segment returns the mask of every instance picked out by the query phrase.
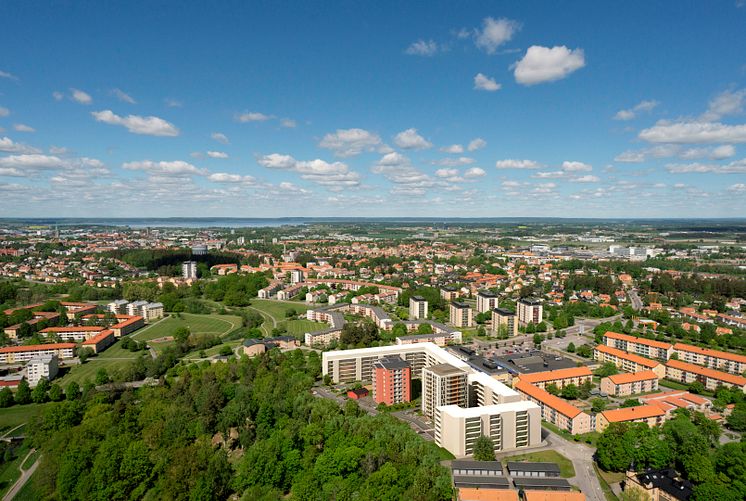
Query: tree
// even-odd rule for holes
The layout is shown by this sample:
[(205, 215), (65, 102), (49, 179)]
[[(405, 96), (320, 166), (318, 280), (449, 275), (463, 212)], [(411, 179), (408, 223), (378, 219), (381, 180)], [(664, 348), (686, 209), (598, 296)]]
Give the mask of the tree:
[(592, 347), (586, 344), (584, 344), (577, 348), (577, 354), (582, 357), (586, 358), (590, 358), (592, 354)]
[(15, 398), (16, 403), (23, 405), (31, 402), (31, 390), (27, 381), (24, 377), (19, 383), (16, 391)]
[(560, 394), (560, 390), (556, 384), (554, 383), (550, 383), (545, 386), (545, 390), (549, 393), (556, 396)]
[[(533, 338), (533, 342), (535, 346), (539, 347), (543, 341), (544, 340), (544, 336), (540, 334), (536, 333), (538, 334), (534, 334)], [(528, 325), (532, 325), (534, 324), (530, 324)]]
[(602, 377), (607, 377), (613, 375), (618, 374), (618, 369), (616, 365), (612, 362), (606, 362), (593, 373), (597, 376)]
[(638, 406), (642, 404), (641, 403), (638, 399), (626, 399), (620, 406), (621, 408), (625, 408)]
[(566, 350), (566, 351), (570, 353), (574, 353), (576, 351), (576, 347), (574, 343), (572, 342), (570, 342), (567, 347)]
[(96, 385), (99, 386), (107, 384), (110, 382), (110, 378), (106, 369), (105, 368), (101, 368), (97, 370), (95, 380)]
[(189, 328), (183, 327), (179, 327), (173, 332), (173, 337), (176, 342), (180, 344), (184, 344), (188, 341), (190, 334)]
[(418, 325), (417, 332), (419, 334), (432, 334), (433, 332), (432, 326), (428, 323), (422, 323)]
[(73, 381), (68, 384), (65, 390), (65, 396), (67, 400), (71, 401), (79, 399), (81, 393), (79, 385), (77, 382)]
[(703, 383), (699, 381), (693, 381), (688, 387), (689, 392), (696, 394), (700, 394), (704, 392), (705, 388)]
[(88, 358), (94, 354), (94, 352), (91, 348), (85, 347), (87, 348), (83, 348), (78, 351), (78, 357), (80, 361), (81, 364), (84, 364), (87, 360)]
[(494, 448), (494, 443), (489, 437), (482, 435), (475, 441), (473, 454), (474, 460), (479, 461), (495, 461)]
[(729, 429), (740, 432), (746, 431), (746, 404), (740, 403), (736, 404), (732, 412), (726, 419), (726, 424)]
[(51, 401), (57, 402), (61, 401), (64, 397), (62, 389), (58, 384), (52, 384), (49, 390), (49, 397)]
[(605, 410), (607, 404), (606, 401), (600, 398), (594, 398), (591, 402), (592, 406), (591, 408), (593, 412), (598, 413), (603, 412), (601, 411)]
[(47, 392), (50, 386), (46, 377), (41, 377), (36, 386), (33, 390), (31, 396), (34, 403), (42, 403), (46, 402), (48, 397)]
[(579, 391), (578, 387), (574, 384), (568, 384), (563, 387), (561, 391), (561, 396), (566, 399), (571, 400), (577, 399), (579, 395)]
[(7, 386), (0, 391), (0, 408), (4, 408), (9, 407), (14, 404), (14, 399), (12, 391)]
[(225, 344), (220, 347), (219, 354), (222, 356), (230, 356), (233, 352), (230, 346), (230, 345)]

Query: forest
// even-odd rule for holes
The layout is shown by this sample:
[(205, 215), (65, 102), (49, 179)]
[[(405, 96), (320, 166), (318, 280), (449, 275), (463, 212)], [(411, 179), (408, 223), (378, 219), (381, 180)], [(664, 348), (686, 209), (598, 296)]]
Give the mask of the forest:
[(234, 493), (244, 500), (274, 500), (283, 497), (295, 500), (357, 499), (362, 500), (450, 500), (453, 494), (448, 470), (439, 464), (443, 451), (422, 439), (405, 424), (388, 415), (368, 416), (351, 400), (341, 408), (336, 402), (314, 397), (310, 391), (321, 370), (319, 355), (298, 350), (286, 353), (273, 350), (261, 356), (212, 365), (208, 363), (177, 366), (177, 376), (165, 378), (160, 386), (135, 390), (116, 388), (101, 393), (91, 386), (71, 398), (50, 405), (39, 419), (30, 426), (32, 444), (43, 451), (39, 470), (33, 478), (33, 487), (39, 498), (118, 500), (141, 498), (150, 499), (204, 500), (225, 499)]

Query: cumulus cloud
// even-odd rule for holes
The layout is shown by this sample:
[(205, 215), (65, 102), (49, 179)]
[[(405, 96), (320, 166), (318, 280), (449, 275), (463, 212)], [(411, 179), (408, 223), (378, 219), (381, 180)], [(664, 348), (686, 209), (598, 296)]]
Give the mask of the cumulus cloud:
[(331, 150), (339, 157), (347, 157), (357, 155), (365, 151), (378, 151), (382, 146), (382, 142), (380, 137), (376, 134), (360, 128), (353, 128), (349, 129), (339, 129), (332, 133), (327, 133), (322, 139), (319, 144), (320, 147)]
[(496, 19), (488, 17), (483, 20), (482, 28), (475, 31), (475, 45), (489, 54), (494, 54), (501, 45), (511, 40), (515, 33), (520, 30), (521, 26), (518, 22), (504, 18)]
[(0, 78), (4, 78), (14, 80), (18, 80), (18, 77), (8, 72), (0, 70)]
[(79, 89), (71, 88), (71, 99), (80, 104), (88, 105), (92, 103), (92, 97), (87, 93)]
[(564, 46), (556, 46), (551, 48), (540, 46), (530, 46), (523, 58), (514, 64), (514, 75), (516, 82), (527, 86), (559, 80), (585, 66), (584, 51), (580, 49), (571, 50)]
[(35, 132), (35, 129), (28, 125), (24, 124), (14, 124), (13, 127), (16, 131), (21, 132), (28, 132), (30, 133)]
[(592, 171), (592, 166), (588, 164), (582, 162), (576, 161), (564, 161), (562, 164), (562, 169), (566, 171), (572, 172), (585, 171)]
[(427, 189), (433, 187), (435, 183), (431, 177), (424, 173), (414, 168), (407, 157), (397, 152), (392, 152), (383, 156), (372, 168), (372, 173), (381, 174), (392, 183), (391, 193), (398, 195), (424, 195)]
[(746, 100), (746, 89), (742, 89), (737, 91), (726, 90), (712, 99), (709, 103), (707, 111), (700, 117), (705, 121), (716, 121), (725, 116), (741, 113), (743, 110), (744, 101)]
[(515, 159), (507, 159), (503, 160), (498, 160), (496, 163), (496, 168), (501, 169), (536, 169), (541, 167), (542, 165), (536, 161), (524, 159), (523, 160)]
[(184, 104), (180, 101), (175, 99), (167, 98), (165, 100), (164, 98), (164, 103), (167, 107), (174, 108), (181, 108)]
[(490, 91), (490, 92), (499, 90), (501, 88), (501, 84), (497, 83), (494, 79), (487, 76), (479, 72), (474, 78), (474, 89), (479, 90)]
[(38, 176), (40, 171), (66, 171), (68, 175), (91, 176), (104, 175), (110, 173), (100, 160), (85, 157), (69, 159), (63, 159), (57, 156), (32, 153), (7, 156), (0, 159), (0, 175), (21, 177), (34, 176)]
[(409, 55), (423, 56), (428, 57), (435, 55), (439, 49), (438, 45), (435, 41), (431, 40), (424, 40), (420, 39), (413, 43), (405, 49), (405, 53)]
[(639, 103), (633, 107), (629, 109), (624, 109), (617, 112), (613, 118), (616, 120), (628, 121), (633, 119), (641, 112), (646, 112), (650, 111), (656, 107), (659, 103), (654, 100), (644, 100)]
[(204, 175), (207, 173), (205, 169), (200, 169), (187, 162), (181, 161), (158, 161), (144, 160), (140, 161), (127, 162), (122, 165), (123, 169), (130, 170), (143, 171), (153, 175), (166, 176)]
[(463, 153), (464, 149), (463, 145), (458, 144), (454, 144), (452, 145), (440, 148), (440, 151), (447, 153), (449, 153), (456, 154)]
[(452, 168), (443, 168), (441, 169), (436, 170), (435, 174), (437, 177), (446, 178), (460, 175), (458, 169)]
[(250, 122), (260, 122), (269, 120), (274, 117), (258, 112), (245, 112), (236, 116), (236, 120), (243, 123)]
[(572, 181), (579, 183), (596, 183), (600, 181), (600, 178), (596, 176), (592, 175), (586, 175), (572, 179)]
[(167, 136), (172, 137), (180, 135), (179, 129), (169, 122), (161, 118), (154, 116), (149, 116), (129, 115), (125, 117), (117, 115), (110, 110), (105, 110), (91, 113), (96, 120), (107, 124), (124, 126), (130, 132), (136, 134), (156, 136)]
[(49, 151), (51, 154), (56, 155), (60, 155), (67, 154), (69, 150), (65, 147), (59, 147), (52, 145), (54, 146), (50, 146)]
[(683, 121), (672, 122), (668, 121), (658, 121), (654, 126), (640, 131), (638, 137), (646, 142), (657, 143), (695, 144), (700, 143), (746, 143), (746, 124), (738, 125), (728, 125), (717, 122)]
[(14, 153), (27, 154), (40, 153), (40, 150), (30, 146), (23, 144), (13, 142), (9, 137), (2, 137), (0, 140), (0, 151), (8, 153)]
[(395, 144), (401, 148), (406, 149), (413, 149), (417, 150), (426, 149), (432, 147), (432, 144), (419, 134), (415, 128), (411, 128), (397, 134), (394, 139)]
[(297, 126), (297, 122), (295, 120), (287, 118), (284, 118), (280, 120), (280, 125), (285, 128), (294, 128)]
[(350, 170), (346, 163), (338, 162), (331, 163), (320, 159), (305, 161), (300, 161), (288, 155), (272, 154), (263, 156), (257, 159), (258, 163), (267, 168), (289, 170), (299, 173), (302, 179), (321, 185), (332, 191), (339, 191), (343, 189), (359, 186), (361, 177), (359, 173)]
[(667, 164), (666, 168), (671, 174), (692, 173), (708, 173), (721, 174), (746, 173), (746, 159), (741, 159), (724, 165), (714, 164), (695, 163), (681, 164)]
[(218, 183), (233, 183), (252, 184), (255, 182), (255, 178), (252, 176), (243, 176), (238, 174), (222, 173), (213, 173), (208, 176), (208, 180)]
[(230, 156), (227, 153), (219, 151), (207, 151), (207, 156), (211, 158), (220, 159), (226, 159)]
[(629, 150), (623, 152), (615, 157), (614, 160), (618, 162), (629, 163), (639, 163), (645, 160), (645, 151), (635, 151)]
[(471, 141), (470, 141), (468, 145), (467, 150), (471, 152), (474, 151), (484, 148), (487, 144), (486, 141), (481, 138), (476, 138)]
[(530, 177), (541, 179), (551, 179), (562, 178), (566, 177), (567, 173), (561, 169), (556, 171), (549, 171), (537, 172)]
[(9, 116), (10, 112), (7, 108), (4, 107), (0, 107), (0, 117), (5, 117)]
[(130, 104), (136, 104), (136, 101), (129, 95), (120, 89), (116, 88), (111, 91), (114, 96), (119, 100)]
[(742, 183), (737, 183), (728, 187), (728, 191), (734, 192), (737, 193), (746, 193), (746, 184)]
[(722, 145), (717, 147), (713, 148), (709, 154), (710, 158), (717, 160), (726, 159), (724, 158), (729, 158), (735, 155), (735, 147), (732, 145)]
[(466, 165), (471, 164), (475, 162), (475, 158), (465, 157), (464, 156), (456, 158), (447, 158), (432, 162), (435, 165), (450, 167)]
[(216, 141), (222, 144), (229, 144), (229, 140), (227, 136), (225, 134), (218, 132), (214, 132), (211, 134), (211, 138)]
[(472, 178), (481, 177), (485, 175), (486, 175), (486, 171), (478, 167), (473, 167), (468, 169), (467, 169), (464, 174), (465, 179), (466, 178)]

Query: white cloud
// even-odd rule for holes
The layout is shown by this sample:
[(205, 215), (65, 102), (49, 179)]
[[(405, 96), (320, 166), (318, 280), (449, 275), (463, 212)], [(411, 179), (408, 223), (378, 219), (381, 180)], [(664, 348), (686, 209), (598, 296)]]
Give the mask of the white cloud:
[(225, 134), (218, 132), (214, 132), (211, 134), (211, 138), (216, 141), (222, 144), (229, 144), (229, 140), (227, 136)]
[(6, 137), (2, 137), (0, 140), (0, 151), (8, 153), (16, 153), (27, 154), (40, 153), (40, 150), (24, 144), (14, 143), (10, 138)]
[(57, 101), (62, 101), (60, 100), (64, 99), (64, 94), (58, 91), (54, 91), (52, 94), (53, 98)]
[(659, 121), (653, 127), (641, 130), (638, 135), (640, 139), (653, 143), (674, 143), (678, 144), (701, 143), (746, 143), (746, 124), (740, 125), (727, 125), (715, 122), (681, 121), (677, 122)]
[(722, 145), (714, 148), (710, 153), (710, 158), (717, 160), (719, 160), (731, 157), (735, 155), (735, 147), (731, 145)]
[(501, 84), (498, 84), (494, 79), (487, 76), (479, 72), (474, 78), (474, 89), (479, 90), (490, 91), (496, 91), (501, 88)]
[(455, 158), (447, 158), (432, 162), (434, 165), (438, 165), (448, 167), (467, 165), (471, 164), (475, 162), (475, 158), (465, 157), (462, 157)]
[(167, 107), (174, 108), (180, 108), (184, 105), (183, 104), (182, 102), (174, 99), (169, 98), (165, 98), (167, 99), (164, 99), (164, 103)]
[(483, 25), (481, 30), (476, 30), (475, 37), (475, 45), (489, 54), (494, 54), (501, 45), (511, 40), (513, 36), (521, 27), (520, 23), (509, 19), (501, 18), (496, 20), (492, 17), (488, 17), (483, 20)]
[(427, 41), (420, 39), (409, 46), (405, 51), (406, 54), (411, 55), (424, 56), (429, 57), (435, 55), (438, 51), (439, 48), (437, 43), (432, 40), (427, 40)]
[(746, 101), (746, 89), (742, 89), (734, 92), (727, 90), (718, 95), (709, 102), (708, 110), (700, 117), (705, 121), (716, 121), (725, 116), (741, 113), (743, 110), (744, 101)]
[(56, 155), (67, 154), (69, 150), (65, 147), (59, 147), (52, 145), (54, 146), (50, 146), (49, 151), (51, 154)]
[(207, 156), (211, 158), (220, 159), (226, 159), (229, 157), (227, 153), (218, 151), (207, 151)]
[(157, 161), (144, 160), (124, 163), (122, 167), (127, 170), (137, 170), (146, 172), (150, 174), (161, 176), (176, 176), (199, 175), (204, 175), (207, 173), (205, 169), (200, 169), (187, 162), (181, 161)]
[(363, 129), (355, 128), (349, 129), (339, 129), (332, 133), (327, 133), (322, 139), (319, 144), (320, 147), (332, 150), (339, 157), (347, 157), (357, 155), (365, 151), (375, 151), (380, 149), (382, 144), (381, 138), (376, 134)]
[(572, 181), (579, 183), (596, 183), (600, 181), (600, 178), (596, 176), (592, 175), (586, 175), (573, 179)]
[(266, 168), (291, 170), (300, 174), (302, 179), (313, 182), (333, 191), (339, 191), (345, 188), (356, 187), (360, 185), (360, 174), (350, 170), (346, 164), (339, 162), (330, 163), (320, 159), (305, 161), (299, 161), (291, 156), (273, 153), (256, 159), (258, 163)]
[(468, 145), (467, 150), (471, 152), (471, 151), (475, 151), (483, 148), (487, 145), (486, 141), (481, 138), (474, 138)]
[(496, 163), (496, 168), (501, 169), (536, 169), (541, 167), (542, 165), (536, 161), (524, 159), (523, 160), (515, 159), (507, 159), (503, 160), (498, 160)]
[(5, 117), (9, 116), (10, 112), (7, 108), (4, 107), (0, 107), (0, 117)]
[(517, 82), (524, 85), (531, 85), (563, 79), (573, 72), (585, 66), (584, 51), (580, 49), (571, 50), (564, 46), (556, 46), (552, 48), (537, 46), (530, 46), (524, 57), (514, 65), (514, 75)]
[(459, 175), (459, 173), (458, 169), (452, 168), (444, 168), (436, 170), (435, 175), (438, 177), (445, 178), (457, 176)]
[(639, 103), (630, 109), (626, 109), (618, 111), (613, 118), (616, 120), (620, 120), (624, 121), (631, 120), (635, 118), (639, 112), (645, 112), (650, 111), (656, 107), (659, 103), (654, 100), (644, 100)]
[(440, 148), (440, 151), (447, 153), (457, 154), (462, 153), (463, 153), (464, 149), (462, 145), (458, 144), (454, 144), (452, 145)]
[(35, 132), (35, 129), (25, 124), (14, 124), (13, 127), (16, 131), (21, 132), (27, 132), (32, 133), (30, 132)]
[(618, 162), (629, 163), (639, 163), (644, 161), (645, 157), (645, 151), (634, 151), (628, 150), (616, 156), (614, 160)]
[(0, 78), (4, 78), (14, 80), (20, 80), (16, 76), (8, 72), (0, 70)]
[(218, 183), (235, 183), (252, 184), (255, 182), (255, 178), (252, 176), (244, 176), (236, 174), (224, 173), (213, 173), (208, 176), (208, 180)]
[(287, 118), (285, 118), (280, 120), (280, 124), (282, 127), (289, 128), (294, 128), (297, 126), (297, 122), (295, 120)]
[(746, 193), (746, 184), (742, 183), (737, 183), (728, 187), (728, 191), (739, 193)]
[(98, 169), (106, 169), (100, 160), (85, 157), (76, 159), (62, 159), (56, 156), (39, 154), (21, 154), (0, 158), (0, 168), (27, 170), (51, 170), (75, 168)]
[[(427, 188), (432, 188), (435, 184), (432, 178), (428, 175), (414, 168), (407, 157), (397, 152), (392, 152), (383, 156), (371, 169), (373, 173), (382, 175), (393, 184), (391, 191), (392, 194), (399, 195), (419, 196), (425, 194)], [(446, 169), (442, 174), (450, 174), (457, 169), (451, 170)]]
[(467, 169), (463, 176), (466, 178), (472, 178), (481, 177), (485, 175), (486, 175), (486, 171), (478, 167), (474, 167)]
[(394, 139), (395, 144), (401, 148), (406, 149), (413, 149), (417, 150), (431, 148), (432, 144), (419, 134), (415, 128), (411, 128), (397, 134)]
[(131, 104), (136, 104), (136, 101), (129, 95), (120, 89), (116, 88), (111, 91), (114, 96), (121, 101), (124, 102)]
[(551, 171), (537, 172), (530, 177), (542, 179), (564, 178), (567, 174), (565, 171), (560, 170), (556, 171)]
[(71, 88), (71, 99), (81, 104), (88, 105), (92, 103), (92, 99), (90, 95), (83, 91), (75, 88)]
[(746, 173), (746, 159), (736, 160), (725, 165), (696, 163), (680, 164), (667, 164), (666, 168), (671, 174), (692, 173), (710, 173), (719, 174)]
[(123, 126), (132, 133), (137, 134), (157, 136), (167, 136), (171, 137), (178, 136), (180, 132), (179, 129), (169, 122), (161, 118), (154, 116), (149, 116), (145, 117), (136, 115), (129, 115), (124, 117), (114, 114), (110, 109), (91, 113), (94, 118), (98, 121), (112, 125), (118, 125)]
[(566, 171), (573, 172), (577, 172), (582, 171), (586, 172), (592, 170), (592, 166), (578, 161), (564, 161), (562, 164), (562, 169)]
[(511, 188), (509, 189), (520, 187), (521, 183), (517, 181), (511, 180), (506, 180), (501, 183), (501, 185), (505, 188)]
[(236, 115), (236, 120), (243, 123), (250, 122), (260, 122), (269, 120), (273, 117), (259, 112), (244, 112), (246, 113)]

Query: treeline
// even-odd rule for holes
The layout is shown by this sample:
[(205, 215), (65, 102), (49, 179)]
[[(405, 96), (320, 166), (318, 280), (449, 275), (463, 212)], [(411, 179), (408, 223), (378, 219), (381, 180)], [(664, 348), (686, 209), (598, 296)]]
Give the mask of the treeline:
[(746, 499), (746, 470), (743, 466), (746, 462), (746, 442), (735, 442), (719, 445), (720, 425), (700, 413), (681, 409), (676, 411), (677, 416), (660, 427), (650, 427), (644, 423), (612, 423), (598, 440), (596, 457), (599, 464), (604, 470), (621, 472), (627, 470), (632, 464), (639, 471), (649, 468), (659, 469), (673, 467), (695, 485), (691, 501), (738, 501)]
[(132, 266), (151, 271), (156, 271), (164, 267), (177, 267), (180, 271), (182, 262), (192, 260), (205, 265), (209, 268), (217, 264), (235, 264), (240, 265), (241, 261), (241, 256), (231, 252), (218, 252), (212, 251), (204, 256), (193, 256), (190, 250), (142, 249), (135, 250), (115, 250), (105, 254), (108, 256), (119, 259)]
[(198, 364), (181, 367), (178, 378), (158, 387), (100, 393), (89, 389), (82, 398), (51, 404), (29, 429), (33, 446), (42, 448), (41, 465), (32, 480), (35, 493), (42, 498), (121, 500), (134, 499), (215, 500), (237, 496), (247, 500), (407, 499), (416, 500), (451, 500), (453, 495), (449, 473), (441, 464), (437, 447), (416, 435), (407, 425), (388, 415), (367, 416), (350, 400), (342, 410), (335, 401), (312, 397), (310, 390), (322, 367), (317, 353), (303, 354), (301, 350), (285, 353), (274, 350), (262, 356), (219, 364)]
[(746, 279), (742, 278), (723, 277), (721, 278), (702, 278), (695, 276), (683, 276), (675, 278), (668, 274), (662, 273), (653, 275), (648, 285), (643, 283), (641, 287), (651, 292), (661, 293), (668, 296), (676, 293), (683, 294), (689, 294), (702, 297), (722, 296), (728, 298), (746, 296)]

